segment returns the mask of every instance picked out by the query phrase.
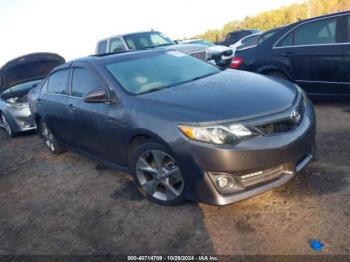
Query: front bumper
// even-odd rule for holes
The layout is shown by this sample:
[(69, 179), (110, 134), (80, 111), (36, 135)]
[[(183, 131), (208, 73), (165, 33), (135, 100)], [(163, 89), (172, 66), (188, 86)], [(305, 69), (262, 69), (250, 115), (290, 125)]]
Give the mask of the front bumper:
[[(186, 181), (189, 185), (187, 194), (190, 199), (210, 204), (219, 205), (223, 205), (239, 201), (261, 193), (279, 186), (287, 182), (291, 179), (303, 168), (311, 161), (314, 149), (316, 130), (315, 125), (315, 116), (313, 108), (310, 104), (307, 108), (305, 117), (300, 127), (296, 130), (292, 132), (277, 135), (256, 137), (241, 143), (234, 147), (221, 147), (193, 141), (189, 141), (175, 149), (176, 153), (179, 157), (181, 166), (186, 167), (182, 172), (185, 173), (185, 177)], [(270, 169), (279, 166), (284, 170), (278, 176), (247, 187), (240, 191), (234, 192), (223, 192), (219, 190), (209, 173), (224, 173), (229, 174), (237, 178), (254, 173)]]
[(20, 109), (15, 109), (11, 108), (7, 108), (8, 117), (7, 117), (12, 129), (15, 133), (23, 132), (35, 129), (36, 127), (34, 120), (30, 111), (29, 107), (27, 107)]

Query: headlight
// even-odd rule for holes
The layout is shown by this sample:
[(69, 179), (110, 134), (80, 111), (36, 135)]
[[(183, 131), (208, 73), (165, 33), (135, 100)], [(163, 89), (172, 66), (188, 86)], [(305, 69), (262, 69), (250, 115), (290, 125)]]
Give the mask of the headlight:
[(234, 145), (242, 141), (252, 137), (258, 135), (258, 134), (241, 124), (237, 123), (232, 124), (225, 124), (212, 126), (202, 127), (179, 125), (179, 129), (190, 139), (209, 143), (223, 145)]
[(6, 101), (7, 105), (15, 109), (21, 109), (25, 108), (29, 106), (27, 101), (26, 96), (21, 96), (23, 97), (13, 97), (6, 99)]

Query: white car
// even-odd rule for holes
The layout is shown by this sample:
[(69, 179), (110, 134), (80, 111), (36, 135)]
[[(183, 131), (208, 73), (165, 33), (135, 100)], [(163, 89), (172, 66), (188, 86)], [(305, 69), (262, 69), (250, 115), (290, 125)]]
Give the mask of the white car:
[(179, 43), (184, 44), (198, 44), (206, 46), (209, 56), (210, 60), (214, 62), (216, 65), (222, 69), (225, 69), (229, 67), (231, 63), (231, 61), (233, 57), (233, 53), (232, 49), (226, 46), (221, 45), (217, 45), (205, 40), (201, 39), (190, 39), (188, 40), (184, 40)]
[(245, 37), (233, 44), (229, 46), (233, 51), (233, 57), (237, 49), (241, 49), (240, 50), (249, 48), (253, 47), (257, 45), (257, 43), (259, 36), (263, 33), (261, 32), (253, 34), (252, 34)]

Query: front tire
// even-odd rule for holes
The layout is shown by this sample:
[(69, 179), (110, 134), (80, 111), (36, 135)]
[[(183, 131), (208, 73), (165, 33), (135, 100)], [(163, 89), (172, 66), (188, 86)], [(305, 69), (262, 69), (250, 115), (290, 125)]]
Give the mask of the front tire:
[(43, 139), (46, 146), (52, 154), (60, 154), (64, 152), (64, 151), (59, 145), (56, 139), (46, 124), (43, 120), (40, 120), (40, 124), (39, 122), (40, 128), (40, 132), (41, 136)]
[(129, 167), (130, 171), (139, 190), (147, 199), (157, 204), (168, 206), (172, 206), (181, 204), (185, 202), (185, 180), (177, 163), (174, 157), (163, 145), (152, 142), (148, 142), (137, 147), (132, 154)]
[(12, 128), (5, 115), (0, 113), (1, 115), (1, 121), (2, 125), (6, 132), (10, 137), (14, 137), (15, 135), (15, 134), (12, 129)]

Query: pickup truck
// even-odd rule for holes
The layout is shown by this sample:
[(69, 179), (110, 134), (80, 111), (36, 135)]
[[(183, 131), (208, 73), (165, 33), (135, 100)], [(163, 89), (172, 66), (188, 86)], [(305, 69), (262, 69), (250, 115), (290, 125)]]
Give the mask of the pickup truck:
[(210, 59), (208, 56), (207, 47), (203, 45), (197, 44), (178, 44), (160, 32), (156, 31), (147, 31), (145, 32), (141, 32), (125, 34), (110, 37), (99, 41), (96, 47), (96, 54), (103, 54), (117, 52), (121, 52), (133, 50), (138, 50), (154, 48), (165, 48), (171, 50), (179, 51), (185, 53), (202, 60), (206, 61)]

